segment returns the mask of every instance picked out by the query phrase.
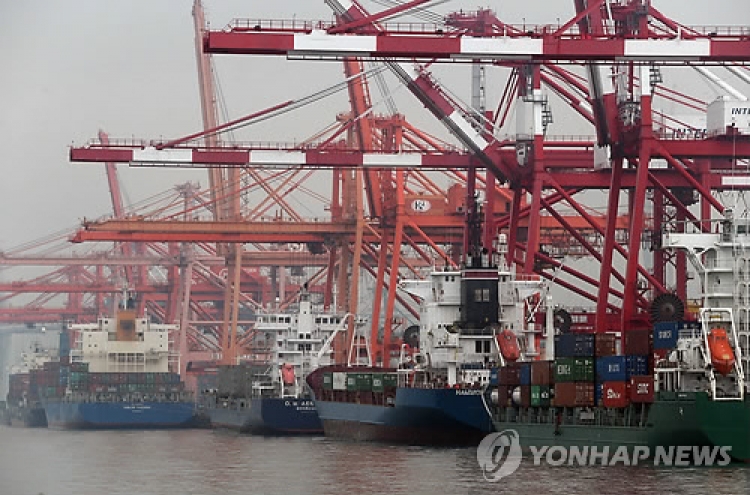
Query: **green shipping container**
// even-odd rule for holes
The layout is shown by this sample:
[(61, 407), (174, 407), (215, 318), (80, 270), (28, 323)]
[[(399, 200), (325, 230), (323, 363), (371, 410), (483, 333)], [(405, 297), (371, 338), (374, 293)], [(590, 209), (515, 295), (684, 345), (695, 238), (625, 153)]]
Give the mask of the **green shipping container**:
[(375, 392), (384, 392), (384, 374), (380, 373), (373, 373), (372, 376), (372, 390)]
[(366, 373), (357, 373), (357, 389), (360, 391), (372, 391), (373, 385), (373, 381), (372, 374)]
[(359, 374), (354, 373), (351, 373), (347, 374), (346, 379), (347, 391), (357, 391), (357, 375)]
[(322, 382), (323, 389), (328, 390), (332, 390), (333, 388), (333, 377), (332, 373), (328, 372), (323, 374), (323, 384)]
[(595, 378), (594, 358), (589, 357), (583, 358), (579, 357), (573, 358), (564, 358), (563, 357), (555, 359), (555, 382), (565, 383), (570, 382), (593, 382)]
[(385, 388), (396, 388), (398, 383), (397, 375), (394, 373), (390, 373), (388, 374), (384, 374), (383, 377), (383, 384)]
[(551, 387), (548, 385), (531, 385), (531, 406), (538, 407), (545, 407), (550, 406), (550, 391)]

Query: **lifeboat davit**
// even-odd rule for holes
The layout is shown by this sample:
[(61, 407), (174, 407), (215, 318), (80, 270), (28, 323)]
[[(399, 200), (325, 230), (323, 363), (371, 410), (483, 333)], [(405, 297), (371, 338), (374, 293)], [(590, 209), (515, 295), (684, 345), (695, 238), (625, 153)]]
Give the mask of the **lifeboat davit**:
[(282, 380), (285, 385), (295, 385), (295, 374), (293, 365), (286, 363), (282, 367), (281, 372), (282, 376)]
[(501, 354), (506, 361), (510, 362), (514, 362), (520, 358), (520, 350), (516, 336), (511, 330), (505, 329), (499, 333), (496, 337), (500, 350)]
[(721, 328), (716, 328), (711, 330), (708, 336), (708, 342), (711, 358), (711, 364), (716, 371), (725, 376), (731, 372), (735, 363), (735, 357), (734, 352), (731, 346), (725, 329)]

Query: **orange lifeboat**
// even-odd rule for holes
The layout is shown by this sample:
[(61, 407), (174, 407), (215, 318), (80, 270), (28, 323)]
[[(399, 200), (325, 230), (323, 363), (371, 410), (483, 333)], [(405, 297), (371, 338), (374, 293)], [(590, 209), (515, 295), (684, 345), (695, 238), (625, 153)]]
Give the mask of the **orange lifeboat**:
[(712, 365), (716, 371), (725, 376), (730, 373), (735, 363), (735, 356), (731, 346), (725, 329), (721, 328), (715, 328), (708, 334), (708, 343), (710, 350)]
[(516, 336), (511, 330), (505, 329), (499, 333), (496, 337), (501, 353), (504, 359), (509, 362), (514, 362), (520, 358), (520, 350)]
[(285, 363), (282, 367), (281, 372), (282, 376), (282, 380), (285, 385), (294, 385), (295, 381), (295, 374), (293, 365)]

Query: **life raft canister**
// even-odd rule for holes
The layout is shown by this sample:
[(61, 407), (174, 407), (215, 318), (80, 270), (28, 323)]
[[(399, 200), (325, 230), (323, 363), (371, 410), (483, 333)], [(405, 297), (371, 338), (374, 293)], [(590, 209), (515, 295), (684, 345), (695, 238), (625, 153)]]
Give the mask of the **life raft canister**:
[(514, 362), (520, 358), (520, 350), (516, 336), (510, 329), (503, 329), (496, 337), (501, 353), (504, 359), (509, 362)]
[(285, 385), (294, 385), (295, 381), (295, 375), (294, 368), (292, 364), (286, 363), (282, 365), (281, 374), (282, 372), (282, 380)]
[(727, 376), (732, 370), (735, 363), (735, 357), (734, 352), (731, 346), (725, 329), (721, 328), (715, 328), (709, 332), (708, 338), (708, 342), (711, 358), (711, 363), (714, 369), (722, 375)]

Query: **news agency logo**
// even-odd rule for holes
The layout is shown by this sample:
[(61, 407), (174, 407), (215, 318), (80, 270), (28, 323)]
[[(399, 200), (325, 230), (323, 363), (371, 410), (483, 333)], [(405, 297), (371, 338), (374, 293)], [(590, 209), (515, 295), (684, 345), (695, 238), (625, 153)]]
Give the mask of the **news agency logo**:
[(484, 437), (477, 449), (477, 460), (482, 470), (484, 478), (488, 481), (495, 482), (512, 474), (517, 470), (520, 465), (522, 458), (522, 453), (519, 438), (519, 433), (515, 430), (509, 429), (501, 432), (491, 433)]
[[(731, 463), (730, 446), (658, 446), (653, 449), (647, 446), (582, 446), (529, 446), (534, 465), (539, 466), (543, 464), (550, 466), (635, 466), (649, 464), (656, 466), (684, 467), (699, 466), (725, 466)], [(511, 429), (496, 433), (492, 433), (484, 437), (477, 449), (477, 460), (485, 479), (490, 482), (495, 482), (512, 474), (519, 468), (523, 456), (518, 431)]]

